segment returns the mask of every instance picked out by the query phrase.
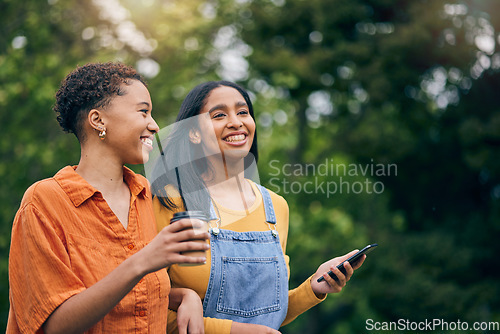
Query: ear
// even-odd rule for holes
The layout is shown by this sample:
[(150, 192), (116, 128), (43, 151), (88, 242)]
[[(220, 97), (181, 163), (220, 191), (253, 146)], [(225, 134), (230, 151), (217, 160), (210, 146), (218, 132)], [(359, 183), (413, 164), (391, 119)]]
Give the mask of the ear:
[(194, 144), (200, 144), (201, 142), (201, 136), (199, 132), (199, 131), (192, 129), (189, 131), (189, 135), (190, 141)]
[(87, 118), (90, 125), (94, 130), (101, 131), (106, 128), (103, 120), (102, 115), (100, 111), (96, 109), (91, 109), (88, 114)]

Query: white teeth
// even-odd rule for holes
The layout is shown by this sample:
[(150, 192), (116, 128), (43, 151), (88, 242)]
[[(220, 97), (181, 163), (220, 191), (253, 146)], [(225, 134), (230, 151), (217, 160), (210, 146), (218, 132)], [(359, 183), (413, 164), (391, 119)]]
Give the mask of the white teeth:
[(224, 141), (231, 142), (241, 141), (245, 139), (245, 135), (241, 134), (242, 135), (238, 135), (230, 136), (224, 139), (226, 140)]
[(149, 138), (141, 138), (141, 141), (146, 144), (151, 146), (153, 145), (153, 141)]

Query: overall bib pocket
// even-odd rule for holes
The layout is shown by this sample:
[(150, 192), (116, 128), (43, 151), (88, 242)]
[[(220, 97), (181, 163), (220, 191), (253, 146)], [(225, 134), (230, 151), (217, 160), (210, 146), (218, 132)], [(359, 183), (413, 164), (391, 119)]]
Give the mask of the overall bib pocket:
[[(218, 295), (216, 308), (218, 312), (243, 317), (252, 317), (271, 312), (280, 311), (280, 273), (280, 268), (277, 256), (269, 257), (232, 257), (222, 256), (222, 278), (221, 287)], [(256, 281), (263, 283), (255, 285)]]

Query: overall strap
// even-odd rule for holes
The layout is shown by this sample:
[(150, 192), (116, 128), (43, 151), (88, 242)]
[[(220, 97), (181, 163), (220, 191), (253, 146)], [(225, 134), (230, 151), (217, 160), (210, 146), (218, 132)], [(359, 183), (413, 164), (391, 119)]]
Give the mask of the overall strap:
[(276, 217), (274, 209), (269, 191), (264, 187), (256, 183), (255, 184), (260, 191), (262, 195), (265, 212), (266, 219), (267, 223), (274, 224), (276, 224)]
[[(255, 184), (261, 193), (263, 199), (264, 211), (265, 209), (266, 222), (272, 224), (276, 224), (276, 217), (274, 209), (269, 191), (264, 187), (256, 183)], [(210, 201), (210, 215), (209, 220), (217, 220), (219, 219), (216, 214), (214, 206), (213, 201)]]
[(209, 220), (217, 220), (220, 218), (218, 218), (216, 213), (214, 207), (213, 201), (210, 201), (210, 215)]
[[(269, 224), (275, 225), (277, 222), (275, 213), (273, 205), (269, 191), (264, 187), (256, 183), (255, 184), (260, 192), (262, 196), (265, 213), (266, 218), (266, 222)], [(210, 221), (214, 220), (219, 221), (215, 231), (218, 231), (220, 221), (221, 217), (219, 217), (216, 213), (213, 201), (210, 201), (210, 215), (209, 219)], [(273, 231), (273, 235), (275, 235), (275, 226)]]

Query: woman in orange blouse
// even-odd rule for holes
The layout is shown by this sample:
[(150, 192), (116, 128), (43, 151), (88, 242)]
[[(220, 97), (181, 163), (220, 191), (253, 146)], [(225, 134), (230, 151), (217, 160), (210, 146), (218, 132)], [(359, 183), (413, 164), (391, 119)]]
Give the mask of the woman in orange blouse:
[[(81, 144), (81, 157), (77, 166), (65, 166), (54, 177), (37, 182), (27, 190), (14, 220), (9, 261), (10, 309), (7, 329), (9, 333), (165, 333), (167, 320), (167, 306), (185, 314), (179, 324), (182, 329), (203, 330), (201, 310), (191, 309), (199, 304), (192, 302), (197, 295), (184, 289), (173, 289), (169, 299), (170, 283), (165, 270), (159, 270), (174, 263), (203, 263), (206, 258), (191, 258), (180, 254), (187, 250), (206, 250), (207, 244), (187, 240), (194, 239), (206, 239), (208, 235), (181, 230), (190, 225), (190, 221), (180, 221), (167, 227), (157, 234), (151, 200), (151, 193), (146, 179), (125, 168), (124, 164), (141, 164), (147, 161), (152, 147), (152, 137), (159, 129), (151, 115), (152, 101), (143, 79), (135, 70), (122, 64), (87, 64), (75, 70), (66, 77), (57, 93), (55, 109), (60, 124), (65, 131), (74, 133)], [(200, 317), (190, 319), (197, 310)]]

